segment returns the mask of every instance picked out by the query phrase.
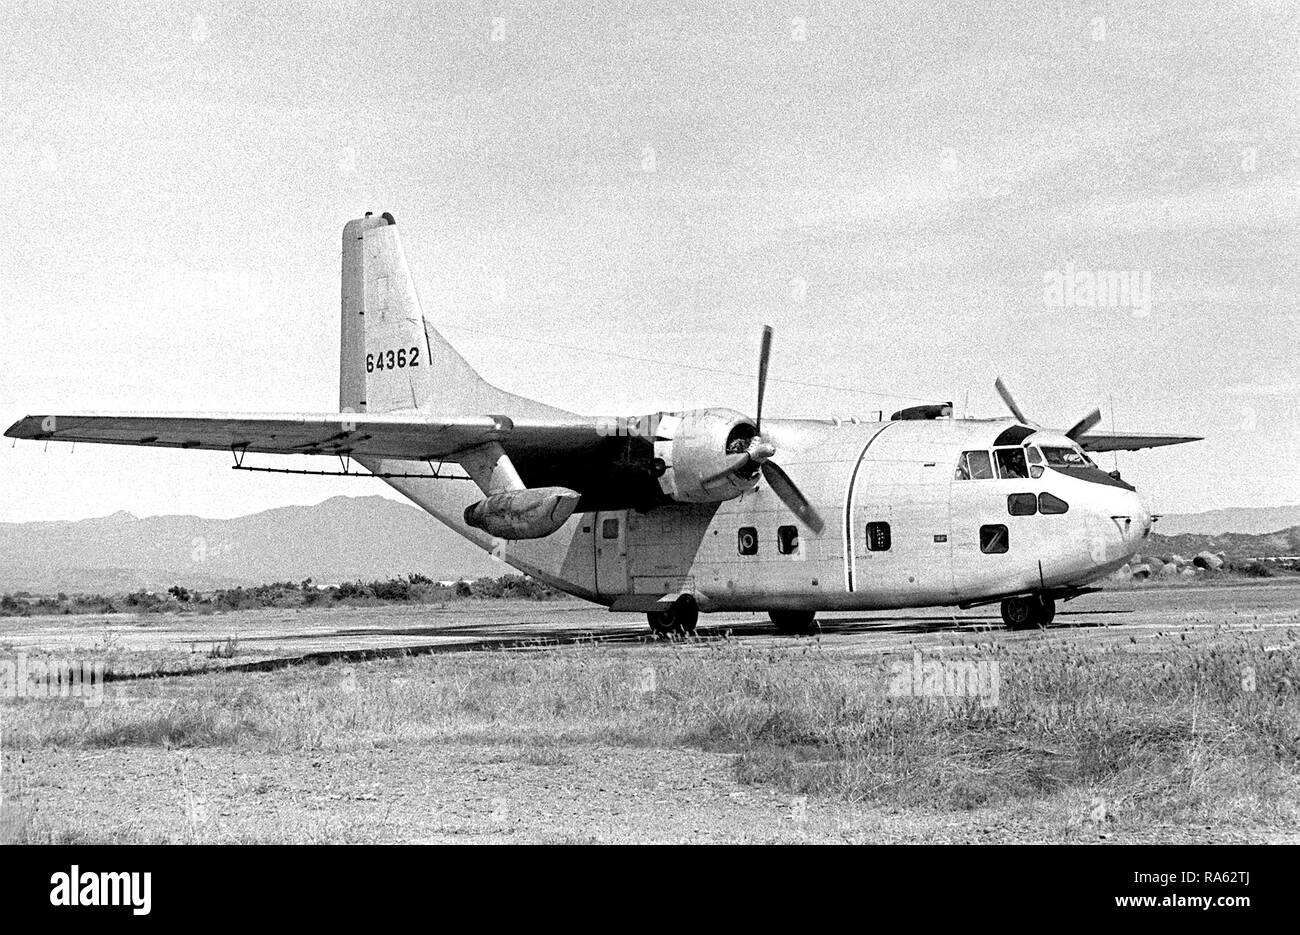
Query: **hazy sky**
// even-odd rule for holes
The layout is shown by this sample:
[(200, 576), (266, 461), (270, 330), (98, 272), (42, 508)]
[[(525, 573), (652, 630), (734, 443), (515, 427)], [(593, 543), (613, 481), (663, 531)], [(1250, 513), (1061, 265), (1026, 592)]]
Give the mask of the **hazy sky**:
[[(583, 412), (623, 412), (715, 404), (752, 409), (751, 374), (762, 323), (777, 327), (772, 377), (848, 387), (856, 392), (771, 383), (766, 413), (789, 416), (864, 415), (921, 400), (968, 402), (971, 415), (1002, 414), (991, 383), (1001, 373), (1033, 419), (1064, 427), (1098, 404), (1110, 429), (1205, 434), (1205, 443), (1119, 457), (1122, 470), (1166, 512), (1300, 501), (1300, 272), (1298, 4), (967, 3), (367, 3), (25, 4), (8, 1), (0, 16), (0, 185), (0, 423), (33, 413), (91, 410), (331, 411), (337, 406), (339, 237), (343, 223), (369, 209), (396, 214), (428, 315), (487, 377), (505, 388)], [(0, 449), (0, 521), (82, 517), (118, 511), (228, 516), (345, 493), (391, 493), (380, 481), (278, 477), (229, 471), (229, 455), (24, 443)], [(1112, 308), (1044, 294), (1052, 274), (1122, 273), (1140, 288)]]

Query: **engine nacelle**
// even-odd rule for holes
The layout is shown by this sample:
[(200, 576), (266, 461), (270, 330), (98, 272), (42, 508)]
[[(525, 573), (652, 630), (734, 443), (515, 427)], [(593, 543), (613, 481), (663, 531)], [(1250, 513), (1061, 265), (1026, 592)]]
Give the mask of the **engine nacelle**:
[(582, 495), (571, 489), (557, 486), (516, 490), (493, 495), (466, 508), (464, 518), (467, 524), (502, 539), (513, 540), (542, 538), (549, 535), (563, 525), (574, 511)]
[(747, 471), (709, 482), (711, 478), (726, 470), (737, 454), (742, 454), (755, 433), (754, 422), (740, 412), (723, 408), (710, 408), (662, 416), (656, 429), (655, 455), (667, 467), (659, 479), (662, 491), (676, 501), (696, 503), (719, 502), (735, 498), (754, 489), (758, 479), (759, 467), (755, 464)]

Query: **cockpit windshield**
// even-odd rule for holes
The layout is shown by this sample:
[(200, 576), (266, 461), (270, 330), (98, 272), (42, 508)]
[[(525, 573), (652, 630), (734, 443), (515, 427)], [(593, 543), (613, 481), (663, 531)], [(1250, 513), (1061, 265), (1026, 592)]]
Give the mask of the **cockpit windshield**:
[(1095, 467), (1094, 463), (1079, 449), (1060, 446), (1051, 447), (1030, 445), (1022, 447), (997, 447), (991, 450), (976, 450), (966, 451), (961, 454), (954, 472), (954, 480), (1015, 479), (1039, 478), (1044, 474), (1045, 465), (1063, 467)]
[(1074, 466), (1078, 467), (1095, 466), (1091, 460), (1079, 449), (1060, 447), (1051, 447), (1043, 446), (1041, 450), (1048, 464), (1052, 466)]

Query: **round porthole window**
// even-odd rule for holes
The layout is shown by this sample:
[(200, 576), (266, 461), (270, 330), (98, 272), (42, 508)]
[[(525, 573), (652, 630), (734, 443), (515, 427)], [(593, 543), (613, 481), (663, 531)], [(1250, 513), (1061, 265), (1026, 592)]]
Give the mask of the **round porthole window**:
[(754, 527), (742, 527), (738, 530), (737, 537), (738, 553), (747, 556), (757, 554), (758, 546), (757, 529)]

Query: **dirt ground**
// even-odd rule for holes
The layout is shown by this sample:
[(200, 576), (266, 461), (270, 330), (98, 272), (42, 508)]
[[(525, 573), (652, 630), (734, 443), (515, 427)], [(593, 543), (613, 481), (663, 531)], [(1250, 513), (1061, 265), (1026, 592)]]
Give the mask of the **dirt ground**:
[(1133, 833), (1087, 822), (1088, 801), (1068, 799), (1022, 810), (989, 809), (948, 813), (885, 810), (783, 794), (733, 781), (729, 756), (686, 750), (576, 744), (560, 752), (523, 750), (496, 745), (452, 744), (339, 754), (290, 753), (257, 758), (228, 750), (168, 751), (123, 749), (87, 756), (71, 750), (43, 753), (22, 765), (31, 776), (24, 798), (40, 800), (41, 815), (76, 841), (454, 843), (1010, 843), (1028, 841), (1090, 843), (1300, 843), (1300, 830), (1174, 825)]

